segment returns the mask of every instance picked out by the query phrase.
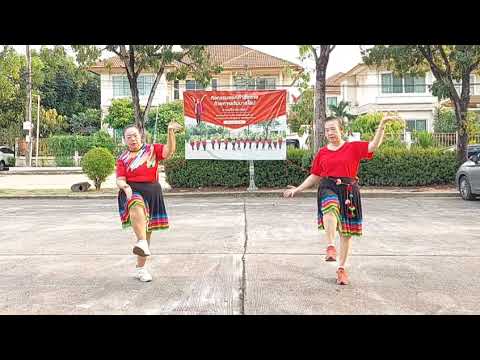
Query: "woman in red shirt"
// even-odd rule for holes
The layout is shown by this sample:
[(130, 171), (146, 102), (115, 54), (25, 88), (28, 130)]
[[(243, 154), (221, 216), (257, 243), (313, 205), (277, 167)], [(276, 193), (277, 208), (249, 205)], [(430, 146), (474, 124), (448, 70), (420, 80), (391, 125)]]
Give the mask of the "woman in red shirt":
[(118, 157), (116, 165), (117, 186), (120, 190), (118, 196), (118, 206), (123, 229), (132, 226), (135, 233), (137, 240), (132, 252), (137, 255), (136, 278), (142, 281), (151, 281), (152, 277), (145, 268), (146, 257), (151, 255), (149, 247), (152, 231), (168, 228), (168, 220), (161, 187), (158, 181), (158, 167), (159, 161), (169, 158), (175, 151), (176, 144), (174, 132), (182, 128), (177, 122), (171, 122), (168, 126), (168, 133), (167, 144), (143, 144), (139, 130), (136, 126), (128, 126), (124, 131), (124, 137), (128, 148)]
[(388, 122), (399, 118), (384, 116), (380, 123), (375, 135), (372, 141), (361, 141), (345, 142), (342, 138), (343, 123), (342, 118), (330, 117), (325, 120), (325, 135), (328, 141), (327, 145), (320, 149), (313, 161), (311, 169), (311, 175), (298, 187), (289, 186), (289, 189), (284, 192), (284, 197), (292, 197), (297, 193), (318, 184), (318, 227), (325, 230), (326, 238), (328, 243), (326, 261), (336, 261), (336, 250), (334, 244), (335, 233), (337, 229), (340, 236), (340, 248), (339, 265), (337, 271), (337, 284), (344, 285), (348, 284), (348, 277), (345, 270), (345, 266), (350, 248), (352, 236), (362, 236), (362, 208), (357, 175), (361, 159), (371, 159), (383, 140), (385, 124)]

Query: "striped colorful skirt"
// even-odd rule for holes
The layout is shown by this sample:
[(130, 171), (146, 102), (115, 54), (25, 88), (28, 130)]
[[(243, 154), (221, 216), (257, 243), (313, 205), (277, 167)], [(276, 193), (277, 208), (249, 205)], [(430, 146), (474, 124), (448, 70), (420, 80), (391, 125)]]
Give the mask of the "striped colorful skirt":
[(147, 222), (147, 232), (151, 232), (157, 230), (167, 229), (169, 227), (168, 220), (161, 187), (158, 182), (152, 183), (131, 182), (127, 183), (131, 186), (133, 195), (128, 202), (124, 190), (120, 190), (118, 194), (118, 206), (122, 227), (125, 229), (131, 226), (129, 211), (133, 206), (139, 206), (143, 208)]
[(345, 237), (358, 236), (362, 236), (362, 214), (361, 197), (357, 180), (352, 178), (332, 178), (328, 177), (321, 180), (318, 190), (318, 228), (324, 230), (323, 216), (327, 213), (332, 213), (337, 219), (337, 229), (341, 235)]

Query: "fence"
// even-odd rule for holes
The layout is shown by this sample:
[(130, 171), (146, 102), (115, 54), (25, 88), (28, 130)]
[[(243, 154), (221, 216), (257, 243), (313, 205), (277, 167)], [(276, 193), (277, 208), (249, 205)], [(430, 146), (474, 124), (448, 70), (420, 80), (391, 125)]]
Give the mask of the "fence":
[[(430, 133), (431, 137), (432, 137), (433, 143), (436, 147), (443, 148), (452, 147), (456, 147), (458, 136), (457, 138), (457, 133)], [(400, 135), (390, 134), (386, 134), (385, 139), (399, 138), (400, 141), (404, 142), (406, 137), (404, 132)], [(480, 144), (480, 134), (476, 134), (469, 137), (469, 144)], [(416, 137), (414, 133), (410, 136), (414, 144), (416, 140)]]
[(435, 144), (439, 147), (447, 147), (456, 146), (457, 140), (457, 133), (432, 133), (433, 140)]
[[(15, 144), (16, 156), (25, 156), (28, 150), (28, 144), (25, 140), (24, 138), (20, 139), (16, 139)], [(39, 156), (53, 156), (53, 154), (50, 150), (48, 146), (48, 139), (44, 138), (40, 138), (39, 141)], [(33, 139), (32, 144), (32, 156), (36, 156), (36, 139)]]

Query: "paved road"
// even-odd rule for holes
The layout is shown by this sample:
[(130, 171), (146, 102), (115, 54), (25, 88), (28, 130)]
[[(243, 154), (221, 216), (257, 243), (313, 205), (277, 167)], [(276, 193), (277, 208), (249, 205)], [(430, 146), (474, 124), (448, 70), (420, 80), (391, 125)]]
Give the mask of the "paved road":
[(0, 314), (480, 314), (480, 201), (468, 202), (455, 198), (364, 199), (365, 232), (362, 238), (355, 240), (350, 261), (351, 285), (339, 288), (335, 283), (336, 264), (323, 262), (325, 245), (315, 226), (315, 201), (309, 198), (287, 199), (277, 198), (195, 198), (177, 197), (166, 200), (172, 229), (155, 235), (152, 246), (153, 256), (149, 265), (155, 281), (145, 284), (130, 277), (136, 260), (130, 253), (133, 240), (132, 232), (120, 230), (115, 200), (1, 200), (0, 237)]

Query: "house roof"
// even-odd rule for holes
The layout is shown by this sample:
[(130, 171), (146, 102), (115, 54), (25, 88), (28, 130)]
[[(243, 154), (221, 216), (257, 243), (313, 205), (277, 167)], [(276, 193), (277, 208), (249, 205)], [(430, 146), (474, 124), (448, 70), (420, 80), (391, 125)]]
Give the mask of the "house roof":
[(356, 75), (362, 71), (369, 69), (367, 65), (363, 63), (360, 63), (356, 65), (342, 76), (342, 78), (343, 78)]
[(340, 81), (344, 73), (340, 72), (333, 75), (326, 79), (326, 91), (327, 95), (339, 95), (341, 94), (340, 87)]
[[(232, 69), (257, 68), (280, 68), (289, 67), (298, 70), (302, 70), (301, 66), (286, 60), (240, 45), (207, 45), (207, 51), (210, 55), (213, 63), (222, 66), (226, 70)], [(103, 69), (110, 68), (124, 68), (123, 60), (116, 56), (108, 59), (101, 60), (89, 68), (89, 70), (95, 73), (100, 73)]]
[[(468, 103), (468, 108), (472, 109), (473, 108), (479, 108), (480, 106), (480, 95), (471, 95), (470, 98), (469, 105)], [(443, 99), (445, 100), (441, 101), (441, 104), (448, 107), (453, 107), (453, 104), (451, 100), (449, 99)]]

